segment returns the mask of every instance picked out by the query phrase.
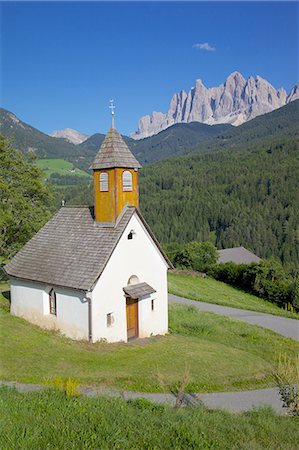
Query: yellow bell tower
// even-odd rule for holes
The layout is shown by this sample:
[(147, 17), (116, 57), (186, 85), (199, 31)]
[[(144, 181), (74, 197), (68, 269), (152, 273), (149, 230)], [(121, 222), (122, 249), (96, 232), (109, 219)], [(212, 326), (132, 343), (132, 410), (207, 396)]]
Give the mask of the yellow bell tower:
[(138, 170), (141, 166), (133, 155), (120, 135), (114, 128), (114, 105), (111, 103), (112, 117), (112, 126), (106, 136), (91, 166), (93, 170), (94, 184), (94, 207), (95, 221), (99, 223), (111, 224), (116, 222), (117, 218), (127, 203), (135, 207), (139, 207), (138, 178)]

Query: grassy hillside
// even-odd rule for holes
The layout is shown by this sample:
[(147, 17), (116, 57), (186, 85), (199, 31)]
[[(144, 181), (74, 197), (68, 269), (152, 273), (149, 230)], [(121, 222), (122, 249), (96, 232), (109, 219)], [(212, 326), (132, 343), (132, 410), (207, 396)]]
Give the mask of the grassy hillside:
[(168, 284), (169, 292), (173, 294), (191, 299), (219, 305), (254, 311), (292, 318), (299, 319), (299, 314), (288, 312), (277, 306), (260, 298), (228, 285), (208, 277), (203, 278), (186, 274), (179, 274), (170, 272), (168, 275)]
[(250, 449), (297, 450), (299, 437), (299, 421), (294, 418), (279, 416), (267, 408), (263, 408), (242, 414), (234, 414), (218, 411), (207, 411), (201, 408), (185, 408), (175, 409), (141, 400), (126, 402), (120, 399), (68, 397), (62, 392), (52, 390), (45, 393), (18, 393), (12, 390), (1, 388), (0, 393), (0, 408), (2, 431), (0, 439), (0, 448), (5, 449), (20, 449), (24, 450), (41, 449), (118, 449), (125, 450), (140, 449), (155, 450), (178, 449), (217, 450)]
[(36, 165), (40, 168), (43, 169), (47, 177), (50, 177), (53, 173), (63, 176), (71, 176), (90, 177), (90, 174), (79, 169), (74, 167), (74, 166), (71, 162), (61, 159), (40, 159), (36, 161)]
[(170, 334), (164, 337), (155, 337), (129, 343), (108, 344), (99, 342), (93, 345), (83, 342), (78, 342), (65, 338), (54, 332), (45, 331), (19, 318), (10, 315), (6, 295), (1, 297), (0, 334), (0, 348), (2, 364), (0, 370), (0, 379), (38, 383), (45, 383), (54, 377), (75, 378), (79, 383), (101, 385), (123, 389), (150, 392), (163, 392), (162, 379), (169, 389), (180, 382), (187, 366), (190, 372), (190, 380), (187, 388), (189, 392), (234, 390), (268, 386), (274, 385), (271, 374), (274, 364), (279, 354), (283, 353), (293, 358), (299, 352), (299, 344), (265, 329), (212, 314), (200, 312), (194, 308), (170, 305)]

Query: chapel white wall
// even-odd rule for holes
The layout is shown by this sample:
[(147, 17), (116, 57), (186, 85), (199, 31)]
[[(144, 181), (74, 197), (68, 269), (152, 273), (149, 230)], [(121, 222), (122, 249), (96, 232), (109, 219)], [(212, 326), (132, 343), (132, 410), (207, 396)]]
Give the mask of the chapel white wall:
[[(41, 328), (58, 330), (63, 334), (73, 339), (88, 339), (89, 332), (88, 329), (88, 304), (87, 300), (82, 292), (48, 285), (40, 283), (11, 278), (11, 314), (24, 318), (30, 322), (40, 326)], [(56, 293), (57, 315), (50, 314), (49, 301), (49, 290), (53, 287)]]
[[(126, 304), (126, 298), (122, 288), (126, 286), (131, 275), (136, 275), (140, 282), (146, 282), (155, 289), (157, 292), (139, 300), (139, 337), (146, 337), (159, 334), (165, 334), (168, 330), (168, 305), (167, 282), (167, 265), (136, 213), (129, 222), (118, 244), (101, 276), (92, 292), (92, 307), (93, 341), (105, 339), (109, 342), (127, 341)], [(107, 327), (107, 317), (108, 313), (113, 313), (115, 321), (112, 327)], [(132, 228), (136, 233), (131, 240), (126, 239)], [(155, 299), (155, 310), (151, 311), (151, 299)]]

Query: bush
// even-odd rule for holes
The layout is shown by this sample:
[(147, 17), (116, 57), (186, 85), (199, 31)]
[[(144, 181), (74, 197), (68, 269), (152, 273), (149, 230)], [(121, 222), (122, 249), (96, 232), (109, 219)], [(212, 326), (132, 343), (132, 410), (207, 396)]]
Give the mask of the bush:
[(190, 269), (202, 272), (209, 270), (212, 266), (216, 264), (218, 256), (217, 250), (215, 246), (209, 242), (199, 242), (193, 241), (183, 245), (178, 246), (176, 250), (173, 243), (171, 248), (170, 246), (168, 254), (176, 268), (185, 269)]
[(283, 406), (287, 409), (289, 415), (294, 416), (299, 416), (299, 357), (294, 361), (285, 355), (280, 357), (277, 366), (273, 373), (274, 379), (279, 389), (280, 396), (283, 402)]

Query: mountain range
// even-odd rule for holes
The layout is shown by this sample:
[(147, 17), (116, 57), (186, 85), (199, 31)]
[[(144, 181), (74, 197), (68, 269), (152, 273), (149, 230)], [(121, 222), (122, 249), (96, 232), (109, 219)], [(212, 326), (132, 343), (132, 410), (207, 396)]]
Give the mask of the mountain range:
[(227, 123), (237, 126), (258, 116), (268, 113), (289, 103), (294, 100), (299, 98), (299, 83), (295, 85), (288, 95), (284, 88), (277, 89), (272, 86), (268, 81), (257, 75), (255, 79), (251, 76), (246, 80), (239, 72), (235, 71), (228, 76), (224, 83), (216, 87), (206, 88), (200, 79), (196, 80), (194, 88), (193, 86), (187, 94), (184, 90), (173, 95), (170, 102), (169, 111), (165, 114), (161, 112), (153, 112), (151, 116), (147, 115), (140, 118), (137, 131), (130, 136), (134, 139), (142, 139), (156, 134), (177, 123), (199, 122), (211, 125)]
[[(78, 154), (78, 150), (77, 146), (66, 140), (49, 136), (28, 124), (22, 121), (13, 113), (2, 108), (0, 108), (0, 131), (2, 135), (8, 138), (14, 148), (28, 154), (31, 153), (40, 158), (63, 158), (76, 157)], [(88, 156), (82, 148), (79, 155)]]
[(70, 128), (66, 128), (63, 130), (57, 130), (51, 133), (50, 136), (57, 138), (62, 138), (67, 140), (67, 141), (77, 145), (83, 142), (88, 138), (91, 136), (79, 132), (79, 131)]
[[(298, 177), (299, 99), (274, 111), (255, 118), (237, 127), (227, 124), (209, 125), (196, 122), (176, 124), (154, 136), (137, 141), (124, 137), (130, 148), (144, 166), (140, 173), (140, 208), (161, 242), (186, 242), (194, 240), (211, 240), (219, 247), (245, 246), (262, 257), (278, 256), (284, 263), (298, 265), (299, 258), (298, 245)], [(11, 141), (12, 146), (26, 153), (32, 152), (39, 158), (58, 158), (70, 161), (77, 167), (87, 170), (105, 135), (95, 134), (82, 143), (75, 145), (63, 139), (48, 136), (20, 120), (14, 114), (0, 109), (1, 132)], [(59, 180), (57, 191), (57, 207), (63, 197), (67, 204), (92, 204), (93, 198), (92, 184), (87, 177), (66, 176)], [(50, 183), (58, 182), (53, 178)]]
[[(10, 141), (14, 148), (25, 153), (33, 153), (38, 158), (62, 158), (73, 162), (76, 167), (87, 170), (91, 161), (99, 149), (101, 144), (105, 138), (105, 134), (97, 133), (89, 137), (80, 144), (75, 144), (64, 138), (53, 137), (46, 134), (19, 119), (16, 115), (0, 107), (0, 132)], [(155, 161), (166, 158), (173, 155), (178, 155), (190, 151), (201, 143), (213, 137), (220, 135), (232, 127), (229, 125), (224, 125), (210, 126), (205, 124), (195, 123), (188, 124), (178, 124), (162, 132), (158, 135), (142, 140), (136, 141), (129, 137), (123, 135), (123, 138), (134, 154), (142, 164)]]
[[(294, 135), (298, 135), (298, 111), (299, 101), (295, 101), (268, 114), (260, 116), (237, 127), (233, 127), (229, 124), (209, 125), (196, 122), (174, 124), (156, 135), (139, 140), (135, 140), (123, 135), (124, 140), (141, 164), (151, 163), (174, 156), (182, 155), (198, 151), (211, 151), (216, 148), (232, 148), (246, 141), (257, 142), (267, 136), (283, 135), (287, 131), (293, 130)], [(26, 153), (33, 153), (39, 158), (61, 158), (71, 161), (77, 167), (87, 170), (105, 137), (104, 134), (97, 133), (91, 136), (81, 143), (76, 145), (64, 139), (49, 136), (20, 120), (12, 113), (4, 109), (0, 109), (0, 123), (1, 133), (10, 140), (14, 148)]]

